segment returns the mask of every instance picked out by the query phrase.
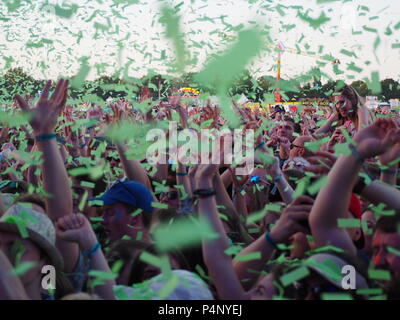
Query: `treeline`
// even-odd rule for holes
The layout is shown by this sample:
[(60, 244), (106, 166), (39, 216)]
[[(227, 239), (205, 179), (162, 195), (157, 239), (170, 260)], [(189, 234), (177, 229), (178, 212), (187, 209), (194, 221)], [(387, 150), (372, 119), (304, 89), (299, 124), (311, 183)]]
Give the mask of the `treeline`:
[[(142, 86), (148, 86), (153, 99), (165, 99), (173, 92), (183, 87), (192, 87), (206, 94), (215, 95), (215, 86), (204, 87), (195, 82), (196, 73), (188, 73), (180, 77), (151, 74), (145, 77), (139, 78), (126, 77), (118, 73), (111, 76), (103, 76), (93, 81), (88, 81), (81, 79), (71, 78), (70, 98), (78, 102), (91, 102), (102, 103), (110, 98), (126, 98), (130, 100), (138, 99)], [(298, 79), (282, 80), (278, 83), (274, 77), (264, 76), (257, 78), (252, 77), (248, 71), (244, 71), (232, 84), (229, 90), (229, 94), (234, 96), (243, 94), (257, 102), (261, 101), (274, 100), (274, 92), (278, 86), (285, 100), (297, 100), (303, 98), (326, 98), (331, 96), (338, 82), (332, 81), (322, 82), (318, 72)], [(20, 68), (13, 68), (4, 73), (0, 78), (0, 99), (3, 104), (11, 102), (15, 94), (29, 95), (33, 97), (37, 97), (45, 81), (35, 79)], [(400, 98), (400, 83), (392, 79), (380, 80), (380, 86), (373, 86), (379, 88), (378, 93), (372, 91), (371, 85), (361, 80), (354, 81), (351, 85), (358, 91), (361, 96), (377, 95), (380, 101), (387, 101), (391, 99)]]

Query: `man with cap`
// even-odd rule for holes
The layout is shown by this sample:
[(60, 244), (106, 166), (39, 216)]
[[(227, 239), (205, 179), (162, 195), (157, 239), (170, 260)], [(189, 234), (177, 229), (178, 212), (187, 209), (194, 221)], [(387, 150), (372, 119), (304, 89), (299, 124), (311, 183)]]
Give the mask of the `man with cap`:
[(153, 211), (152, 202), (155, 201), (153, 196), (149, 189), (144, 185), (135, 181), (123, 181), (118, 180), (115, 184), (100, 197), (90, 200), (93, 205), (102, 206), (101, 210), (103, 219), (102, 224), (105, 230), (108, 239), (112, 242), (122, 239), (124, 236), (128, 236), (135, 240), (141, 240), (146, 242), (150, 242), (149, 230)]

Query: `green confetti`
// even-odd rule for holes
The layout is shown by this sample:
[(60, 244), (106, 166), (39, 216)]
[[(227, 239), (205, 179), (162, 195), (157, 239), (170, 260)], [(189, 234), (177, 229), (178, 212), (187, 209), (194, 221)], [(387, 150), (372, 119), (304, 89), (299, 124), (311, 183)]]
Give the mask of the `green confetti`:
[(394, 254), (398, 256), (400, 256), (400, 250), (397, 249), (391, 246), (387, 246), (387, 249), (389, 253)]
[(161, 268), (162, 264), (162, 262), (160, 258), (145, 251), (140, 255), (139, 259), (144, 262), (159, 268)]
[(370, 279), (385, 280), (389, 280), (391, 279), (391, 275), (389, 271), (383, 270), (377, 270), (371, 269), (369, 270), (368, 271), (368, 275)]
[(345, 218), (339, 218), (337, 221), (339, 229), (340, 228), (360, 228), (361, 226), (361, 222), (359, 219)]
[(83, 212), (84, 209), (87, 202), (88, 196), (88, 192), (86, 189), (78, 206), (79, 211), (82, 212)]
[(80, 185), (83, 187), (91, 188), (91, 189), (95, 188), (95, 183), (88, 182), (86, 181), (82, 181)]
[(174, 275), (172, 275), (168, 281), (165, 284), (158, 292), (158, 295), (160, 299), (164, 299), (168, 297), (177, 287), (179, 284), (179, 280), (178, 276)]
[(80, 59), (82, 60), (81, 67), (76, 76), (72, 79), (71, 84), (70, 83), (71, 88), (78, 89), (82, 86), (91, 69), (89, 65), (88, 64), (88, 57), (84, 57)]
[(298, 13), (298, 17), (302, 20), (308, 23), (312, 28), (317, 29), (321, 27), (324, 24), (331, 20), (329, 17), (327, 17), (324, 11), (322, 11), (319, 17), (315, 19), (310, 17), (307, 13), (304, 14), (299, 11)]
[(70, 19), (77, 11), (79, 7), (75, 4), (63, 4), (63, 7), (62, 7), (58, 5), (55, 6), (55, 14), (63, 18)]
[(321, 299), (324, 300), (353, 300), (351, 294), (343, 293), (321, 293)]
[(369, 81), (367, 82), (368, 86), (371, 90), (373, 94), (377, 94), (381, 93), (382, 89), (381, 83), (380, 80), (379, 72), (376, 71), (371, 73), (371, 81)]
[(244, 255), (240, 255), (235, 256), (234, 261), (239, 262), (243, 262), (248, 261), (257, 260), (261, 259), (261, 252), (257, 251), (258, 252), (254, 252)]
[(187, 221), (175, 221), (173, 224), (161, 225), (154, 231), (154, 241), (157, 248), (160, 252), (167, 252), (174, 249), (189, 247), (201, 243), (202, 240), (210, 240), (218, 238), (218, 235), (214, 232), (209, 224), (206, 220), (193, 218)]
[(153, 208), (162, 209), (168, 209), (168, 205), (166, 204), (161, 203), (157, 202), (152, 202), (151, 205)]
[(329, 180), (327, 176), (323, 176), (317, 180), (308, 187), (307, 191), (312, 195), (313, 195), (317, 194), (319, 190), (328, 184)]
[(172, 41), (174, 46), (177, 60), (177, 64), (179, 72), (183, 72), (184, 70), (187, 58), (189, 55), (186, 50), (185, 47), (183, 36), (180, 30), (180, 17), (176, 13), (176, 8), (175, 10), (169, 7), (165, 6), (161, 10), (161, 16), (159, 20), (161, 24), (163, 24), (166, 28), (166, 37)]
[(28, 271), (37, 266), (38, 263), (36, 262), (31, 261), (27, 261), (21, 263), (17, 266), (11, 270), (11, 274), (17, 276), (21, 277), (21, 276), (25, 275)]
[(369, 289), (357, 289), (356, 293), (359, 295), (378, 295), (383, 293), (383, 289), (379, 288), (373, 288)]
[(308, 276), (310, 275), (310, 270), (309, 272), (308, 268), (303, 266), (303, 267), (298, 268), (286, 274), (280, 278), (280, 280), (285, 287)]

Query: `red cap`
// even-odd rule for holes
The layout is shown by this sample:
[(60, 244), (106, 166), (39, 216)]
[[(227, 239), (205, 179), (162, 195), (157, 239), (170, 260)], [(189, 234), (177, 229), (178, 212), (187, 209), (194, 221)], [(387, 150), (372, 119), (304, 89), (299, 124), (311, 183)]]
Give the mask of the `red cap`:
[(357, 196), (353, 193), (352, 192), (351, 197), (349, 207), (348, 209), (355, 218), (360, 219), (362, 218), (362, 209), (361, 202)]
[[(353, 193), (352, 192), (349, 207), (349, 209), (348, 209), (353, 216), (357, 219), (361, 220), (362, 216), (362, 209), (361, 202), (357, 196)], [(358, 250), (360, 250), (364, 248), (365, 244), (365, 240), (364, 233), (362, 229), (360, 229), (361, 233), (361, 234), (360, 238), (356, 241), (354, 241), (354, 244)]]

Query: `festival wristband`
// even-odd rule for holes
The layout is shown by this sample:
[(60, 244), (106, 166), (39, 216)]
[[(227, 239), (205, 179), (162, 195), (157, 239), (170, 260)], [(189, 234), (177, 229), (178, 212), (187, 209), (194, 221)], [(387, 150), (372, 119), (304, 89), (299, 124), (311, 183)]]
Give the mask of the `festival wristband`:
[(177, 172), (176, 175), (179, 176), (186, 176), (189, 174), (185, 172)]
[(82, 255), (84, 255), (90, 259), (100, 248), (101, 250), (101, 246), (100, 243), (97, 242), (96, 244), (92, 246), (89, 250), (81, 252), (84, 254)]
[(265, 238), (268, 243), (269, 244), (273, 247), (277, 249), (278, 249), (278, 247), (276, 243), (271, 237), (269, 233), (270, 232), (266, 232), (265, 234)]
[(255, 147), (255, 150), (259, 150), (257, 149), (261, 148), (266, 144), (265, 141), (261, 142), (260, 144)]
[(55, 139), (57, 139), (57, 135), (53, 133), (49, 134), (45, 134), (39, 135), (35, 137), (36, 141), (41, 142), (47, 141)]
[(362, 164), (365, 160), (358, 150), (356, 148), (354, 145), (350, 144), (349, 146), (349, 150), (350, 149), (352, 154), (356, 159), (358, 162)]
[(198, 189), (196, 190), (192, 193), (200, 198), (205, 198), (210, 197), (216, 195), (216, 191), (213, 189)]
[(274, 183), (276, 183), (280, 181), (283, 177), (283, 174), (281, 173), (279, 173), (273, 180)]

